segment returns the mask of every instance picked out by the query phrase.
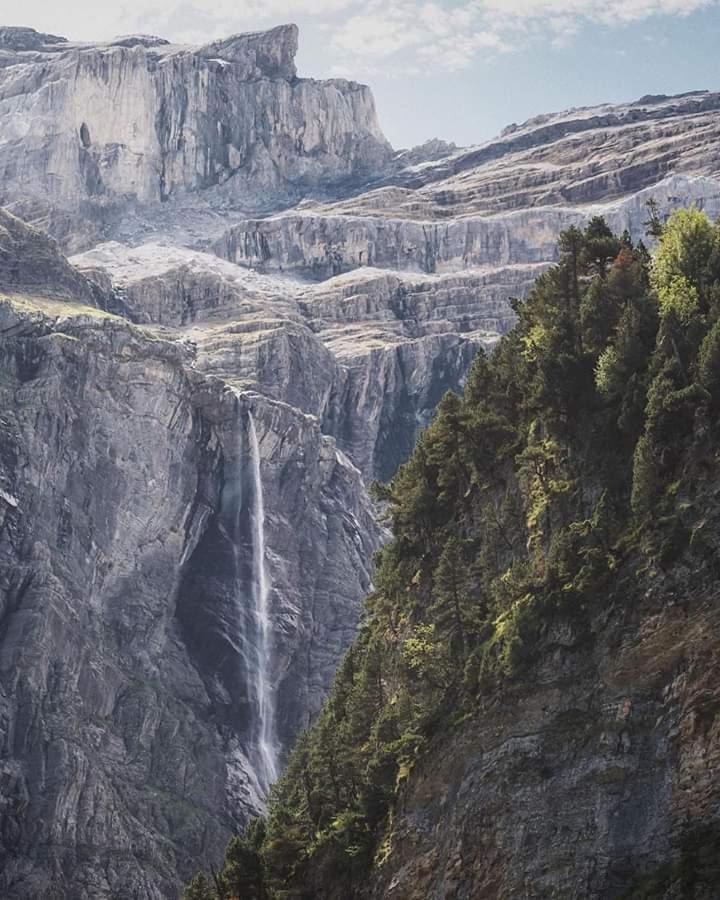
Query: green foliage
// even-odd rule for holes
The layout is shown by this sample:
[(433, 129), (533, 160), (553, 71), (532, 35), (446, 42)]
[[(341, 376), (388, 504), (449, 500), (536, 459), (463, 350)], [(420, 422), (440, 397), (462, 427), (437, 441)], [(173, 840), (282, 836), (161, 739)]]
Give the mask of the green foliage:
[(661, 219), (657, 202), (654, 198), (650, 198), (646, 204), (648, 212), (648, 219), (643, 222), (645, 227), (647, 236), (657, 238), (661, 237), (664, 227)]
[(720, 320), (718, 320), (707, 333), (700, 347), (699, 354), (699, 381), (711, 395), (716, 407), (720, 402)]
[(242, 836), (233, 837), (226, 848), (222, 880), (228, 895), (241, 897), (245, 900), (265, 900), (267, 895), (265, 889), (265, 868), (262, 852), (262, 846), (265, 839), (265, 822), (261, 819), (256, 819), (249, 824)]
[(428, 609), (428, 615), (437, 631), (436, 640), (441, 641), (443, 646), (453, 657), (462, 659), (466, 658), (473, 628), (473, 620), (480, 611), (474, 598), (470, 596), (467, 565), (461, 541), (455, 536), (450, 536), (445, 544), (433, 574), (432, 585), (432, 594), (433, 600)]
[(538, 278), (526, 301), (513, 301), (518, 323), (490, 356), (479, 351), (462, 398), (447, 393), (413, 454), (388, 486), (375, 486), (375, 497), (384, 504), (395, 537), (378, 555), (374, 594), (367, 600), (366, 623), (338, 671), (331, 694), (313, 727), (301, 737), (271, 799), (265, 832), (259, 826), (231, 842), (219, 882), (250, 898), (328, 897), (356, 897), (369, 870), (390, 846), (393, 810), (399, 790), (418, 759), (462, 717), (474, 714), (483, 695), (498, 684), (522, 677), (543, 646), (542, 637), (554, 620), (573, 618), (580, 631), (593, 609), (609, 601), (618, 571), (629, 566), (667, 565), (686, 552), (701, 554), (708, 541), (697, 485), (716, 476), (720, 399), (720, 264), (718, 229), (695, 209), (674, 214), (664, 226), (651, 208), (651, 225), (660, 243), (654, 260), (626, 234), (618, 240), (597, 217), (583, 230), (571, 227), (560, 239), (560, 263)]
[(656, 278), (659, 303), (662, 314), (666, 316), (672, 312), (683, 325), (689, 323), (694, 315), (699, 311), (699, 296), (697, 288), (685, 277), (681, 275), (674, 275), (662, 282), (660, 278)]
[(595, 381), (597, 389), (605, 398), (612, 399), (618, 396), (622, 391), (624, 386), (620, 366), (620, 362), (617, 347), (609, 344), (599, 355), (595, 370)]
[(210, 881), (205, 874), (201, 872), (195, 875), (183, 892), (183, 900), (216, 900), (217, 895), (213, 889)]
[(718, 253), (720, 249), (720, 232), (701, 211), (692, 208), (679, 210), (672, 215), (662, 230), (659, 245), (652, 266), (652, 283), (657, 294), (662, 314), (674, 313), (681, 323), (688, 324), (696, 313), (707, 311), (712, 286), (717, 280)]

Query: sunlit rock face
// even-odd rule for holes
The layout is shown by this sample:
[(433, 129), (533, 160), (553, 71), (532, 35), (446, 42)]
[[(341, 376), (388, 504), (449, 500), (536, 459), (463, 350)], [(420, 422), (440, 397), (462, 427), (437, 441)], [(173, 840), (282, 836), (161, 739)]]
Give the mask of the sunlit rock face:
[(133, 249), (110, 242), (72, 259), (87, 276), (112, 285), (110, 307), (137, 322), (162, 326), (164, 334), (192, 342), (197, 349), (196, 367), (236, 387), (252, 390), (289, 404), (318, 419), (324, 433), (330, 435), (367, 478), (389, 478), (408, 455), (420, 428), (425, 426), (445, 390), (461, 390), (470, 364), (479, 346), (491, 346), (513, 321), (507, 297), (523, 292), (540, 267), (529, 265), (497, 270), (474, 270), (450, 276), (421, 276), (366, 268), (315, 284), (268, 276), (223, 261), (211, 254), (147, 244)]
[(298, 38), (297, 27), (290, 25), (255, 34), (241, 35), (201, 47), (177, 47), (158, 39), (135, 36), (100, 45), (75, 44), (19, 29), (0, 31), (0, 201), (26, 218), (47, 226), (71, 248), (86, 245), (134, 204), (151, 205), (186, 195), (208, 194), (206, 202), (245, 209), (271, 209), (298, 199), (304, 193), (377, 173), (392, 153), (378, 126), (372, 96), (367, 87), (343, 80), (317, 81), (297, 78), (294, 60)]
[(437, 140), (394, 155), (379, 129), (369, 88), (351, 82), (302, 80), (294, 69), (297, 29), (287, 26), (194, 48), (173, 46), (159, 36), (129, 35), (101, 45), (81, 45), (28, 29), (0, 28), (0, 201), (36, 226), (0, 212), (0, 893), (3, 897), (62, 896), (175, 898), (193, 870), (218, 864), (226, 838), (263, 806), (263, 786), (255, 765), (256, 689), (249, 675), (259, 540), (253, 500), (261, 486), (271, 658), (265, 666), (282, 754), (320, 708), (339, 660), (355, 634), (363, 598), (372, 588), (372, 556), (384, 537), (366, 490), (370, 479), (392, 477), (446, 389), (461, 390), (478, 347), (490, 348), (513, 323), (511, 304), (555, 258), (557, 232), (597, 214), (641, 237), (649, 197), (665, 211), (693, 200), (713, 215), (720, 213), (717, 155), (718, 97), (698, 94), (540, 117), (480, 147), (460, 149)]
[[(290, 275), (311, 280), (323, 280), (339, 274), (366, 267), (430, 274), (457, 273), (478, 269), (547, 264), (556, 260), (558, 233), (572, 225), (582, 225), (595, 215), (603, 215), (612, 228), (627, 229), (638, 238), (645, 237), (644, 224), (648, 215), (646, 204), (652, 197), (665, 212), (695, 202), (712, 217), (720, 211), (720, 180), (704, 176), (671, 175), (651, 187), (602, 203), (531, 207), (488, 215), (469, 214), (447, 220), (399, 218), (390, 210), (360, 208), (358, 212), (348, 212), (349, 200), (338, 210), (321, 206), (237, 222), (212, 244), (212, 252), (239, 265), (267, 273)], [(358, 204), (368, 199), (370, 195), (358, 198)]]

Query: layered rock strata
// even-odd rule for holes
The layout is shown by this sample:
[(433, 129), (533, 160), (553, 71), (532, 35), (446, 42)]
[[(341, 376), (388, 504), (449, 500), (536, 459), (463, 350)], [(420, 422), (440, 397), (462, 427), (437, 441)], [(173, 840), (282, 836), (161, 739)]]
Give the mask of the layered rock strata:
[(391, 150), (379, 129), (371, 93), (365, 86), (341, 80), (323, 82), (298, 78), (294, 62), (298, 37), (297, 28), (289, 24), (266, 32), (237, 36), (201, 47), (184, 47), (138, 37), (97, 45), (75, 44), (18, 28), (0, 31), (0, 134), (0, 203), (62, 238), (70, 248), (88, 244), (126, 212), (135, 215), (134, 208), (205, 194), (216, 204), (244, 209), (276, 208), (309, 192), (378, 172), (390, 158)]
[(360, 598), (370, 589), (370, 558), (380, 539), (360, 473), (321, 431), (317, 420), (288, 405), (252, 392), (239, 392), (198, 370), (190, 342), (164, 339), (115, 315), (57, 296), (52, 281), (44, 292), (32, 272), (32, 293), (4, 292), (0, 304), (0, 694), (0, 853), (3, 897), (43, 896), (51, 889), (69, 897), (171, 897), (202, 860), (211, 865), (228, 836), (263, 804), (253, 767), (250, 735), (254, 712), (244, 671), (241, 611), (248, 605), (252, 532), (241, 499), (247, 490), (247, 410), (252, 410), (260, 446), (273, 635), (272, 681), (284, 745), (320, 706), (340, 654), (355, 634)]
[[(445, 389), (461, 389), (476, 348), (491, 345), (513, 322), (509, 298), (520, 297), (554, 257), (558, 231), (602, 213), (614, 229), (642, 237), (649, 198), (665, 212), (690, 201), (720, 215), (719, 94), (699, 93), (538, 117), (479, 147), (461, 149), (436, 141), (395, 155), (381, 134), (369, 89), (351, 82), (302, 80), (295, 71), (296, 28), (284, 26), (199, 47), (180, 47), (154, 36), (130, 35), (105, 44), (79, 44), (28, 29), (0, 28), (0, 201), (39, 227), (0, 214), (0, 893), (6, 896), (174, 897), (190, 871), (217, 862), (227, 836), (263, 805), (250, 744), (255, 711), (247, 677), (247, 617), (253, 553), (248, 497), (248, 411), (258, 430), (273, 631), (272, 671), (280, 739), (285, 746), (316, 712), (358, 621), (361, 597), (371, 588), (371, 557), (382, 537), (365, 490), (370, 478), (388, 478), (405, 458)], [(509, 780), (524, 750), (564, 766), (551, 729), (523, 743), (515, 733), (499, 745), (480, 733), (475, 746), (456, 746), (427, 782), (465, 800), (423, 829), (422, 780), (409, 787), (395, 837), (398, 866), (376, 890), (403, 897), (453, 883), (465, 831), (486, 828), (467, 786), (495, 766)], [(658, 700), (638, 690), (639, 723), (622, 770), (652, 779), (638, 752)], [(559, 722), (571, 710), (595, 716), (584, 680), (572, 695), (547, 689)], [(459, 889), (470, 896), (494, 876), (480, 859)], [(485, 859), (506, 859), (521, 850), (510, 833), (499, 836)], [(531, 823), (526, 834), (553, 860), (561, 840), (538, 835)], [(617, 689), (598, 693), (614, 712), (629, 689), (616, 672)], [(606, 784), (645, 805), (611, 765)], [(533, 729), (532, 697), (522, 723)], [(67, 262), (47, 232), (74, 256)], [(517, 784), (520, 799), (539, 786)], [(616, 807), (604, 798), (607, 823)]]

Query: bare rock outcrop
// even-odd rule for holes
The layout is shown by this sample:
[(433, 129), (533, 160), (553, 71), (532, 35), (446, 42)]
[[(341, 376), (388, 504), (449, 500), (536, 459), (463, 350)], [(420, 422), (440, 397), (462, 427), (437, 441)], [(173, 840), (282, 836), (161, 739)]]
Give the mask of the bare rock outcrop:
[(290, 24), (266, 32), (232, 37), (197, 49), (137, 38), (98, 45), (49, 42), (30, 30), (8, 30), (3, 43), (10, 54), (0, 71), (0, 203), (44, 227), (75, 249), (94, 243), (105, 228), (138, 204), (148, 206), (189, 196), (190, 201), (245, 209), (277, 208), (311, 192), (378, 173), (392, 153), (378, 126), (372, 96), (365, 86), (341, 80), (323, 82), (296, 78), (297, 27)]
[(645, 237), (646, 203), (652, 197), (666, 215), (674, 209), (694, 202), (712, 217), (720, 215), (720, 180), (704, 176), (671, 175), (646, 189), (599, 204), (532, 206), (512, 211), (447, 218), (396, 217), (394, 204), (385, 209), (372, 193), (358, 198), (358, 211), (350, 213), (348, 200), (339, 207), (306, 209), (238, 222), (213, 244), (212, 250), (221, 257), (265, 273), (279, 273), (320, 280), (366, 266), (411, 272), (438, 273), (460, 272), (466, 269), (549, 263), (556, 259), (557, 237), (562, 229), (586, 223), (592, 216), (601, 215), (621, 233), (626, 227), (637, 239)]
[(320, 429), (317, 420), (284, 403), (236, 389), (199, 371), (190, 342), (163, 338), (110, 313), (56, 295), (51, 269), (47, 288), (0, 297), (0, 693), (0, 884), (3, 897), (41, 896), (51, 889), (62, 897), (178, 896), (180, 883), (202, 862), (214, 865), (227, 837), (262, 806), (264, 788), (257, 781), (251, 730), (256, 711), (248, 686), (246, 611), (250, 603), (247, 563), (252, 536), (248, 516), (248, 414), (252, 412), (260, 447), (260, 467), (267, 511), (265, 537), (272, 590), (268, 601), (274, 624), (272, 672), (281, 740), (285, 746), (320, 706), (340, 655), (354, 635), (362, 597), (370, 588), (370, 559), (380, 537), (360, 473)]
[[(371, 555), (382, 539), (366, 490), (370, 478), (388, 478), (407, 455), (445, 389), (461, 390), (477, 347), (490, 347), (513, 322), (511, 303), (554, 258), (559, 230), (602, 213), (614, 229), (642, 236), (650, 196), (666, 211), (693, 201), (714, 216), (720, 214), (719, 95), (695, 94), (539, 117), (480, 147), (459, 149), (438, 141), (395, 155), (379, 129), (370, 89), (349, 81), (299, 79), (295, 67), (297, 28), (286, 27), (185, 48), (149, 35), (129, 35), (104, 44), (79, 44), (28, 29), (0, 28), (0, 203), (38, 227), (30, 228), (9, 212), (0, 215), (0, 893), (12, 899), (37, 895), (172, 898), (194, 868), (217, 863), (227, 836), (263, 805), (251, 738), (258, 705), (248, 683), (252, 540), (250, 417), (259, 452), (273, 645), (271, 662), (279, 741), (285, 747), (318, 710), (338, 661), (354, 635), (362, 596), (371, 589)], [(398, 869), (377, 891), (434, 891), (429, 871), (453, 872), (463, 828), (485, 828), (468, 792), (425, 873)], [(431, 776), (460, 796), (466, 777), (481, 778), (495, 750), (482, 734), (477, 747), (462, 747)], [(431, 842), (431, 830), (412, 831), (423, 814), (420, 787), (398, 819), (398, 862), (405, 842)], [(587, 706), (580, 685), (548, 697), (558, 715)], [(557, 767), (564, 761), (551, 736), (532, 740)], [(514, 743), (499, 762), (512, 781)], [(640, 759), (632, 771), (651, 778)]]
[(478, 718), (437, 746), (410, 776), (394, 818), (386, 854), (367, 896), (406, 900), (450, 896), (465, 900), (481, 897), (641, 897), (710, 900), (717, 894), (717, 812), (720, 794), (716, 775), (720, 749), (717, 720), (718, 612), (714, 590), (686, 591), (681, 583), (669, 579), (654, 588), (667, 599), (659, 610), (656, 598), (635, 596), (632, 609), (614, 610), (594, 623), (592, 638), (570, 625), (546, 635), (547, 659), (529, 679), (489, 698)]
[(85, 278), (60, 254), (54, 241), (42, 232), (31, 228), (4, 209), (0, 208), (0, 284), (4, 290), (12, 292), (39, 293), (60, 298), (83, 300), (95, 305), (102, 292)]

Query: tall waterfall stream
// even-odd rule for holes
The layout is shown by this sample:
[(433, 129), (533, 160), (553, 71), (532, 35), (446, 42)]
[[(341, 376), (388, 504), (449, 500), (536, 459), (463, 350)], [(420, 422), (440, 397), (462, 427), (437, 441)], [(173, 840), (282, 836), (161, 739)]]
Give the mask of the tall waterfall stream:
[[(275, 689), (272, 683), (272, 654), (273, 648), (272, 625), (269, 606), (271, 586), (266, 560), (265, 517), (259, 446), (256, 428), (252, 413), (248, 412), (247, 431), (249, 446), (249, 471), (253, 488), (242, 497), (241, 504), (248, 501), (252, 507), (248, 510), (251, 529), (252, 566), (250, 600), (252, 606), (250, 619), (252, 634), (247, 636), (247, 668), (249, 692), (252, 703), (254, 720), (251, 725), (253, 763), (261, 789), (265, 792), (278, 777), (279, 771), (275, 708)], [(239, 596), (241, 604), (247, 602), (247, 597)]]

